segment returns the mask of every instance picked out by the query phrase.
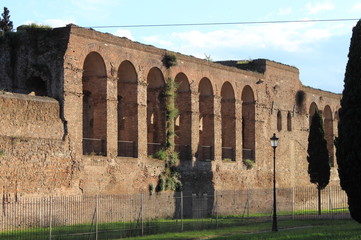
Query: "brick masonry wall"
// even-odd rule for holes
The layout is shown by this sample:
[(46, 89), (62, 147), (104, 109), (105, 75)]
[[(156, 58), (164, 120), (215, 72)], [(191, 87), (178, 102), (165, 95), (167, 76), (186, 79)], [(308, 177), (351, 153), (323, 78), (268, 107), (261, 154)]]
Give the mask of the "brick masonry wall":
[[(309, 110), (311, 103), (315, 103), (320, 110), (330, 107), (333, 118), (333, 134), (337, 135), (337, 113), (339, 106), (340, 95), (304, 87), (299, 80), (299, 72), (297, 68), (266, 60), (258, 60), (254, 62), (259, 72), (243, 70), (187, 56), (177, 53), (178, 65), (171, 68), (171, 77), (175, 78), (180, 72), (189, 83), (189, 98), (179, 106), (187, 111), (189, 118), (185, 121), (189, 126), (190, 144), (191, 156), (179, 165), (186, 192), (207, 192), (211, 193), (215, 190), (228, 190), (262, 188), (272, 187), (273, 167), (273, 151), (269, 139), (275, 132), (280, 139), (277, 151), (277, 183), (279, 187), (310, 186), (308, 174), (306, 157), (309, 122)], [(64, 91), (59, 99), (60, 105), (58, 118), (46, 118), (42, 120), (45, 125), (43, 131), (52, 130), (47, 132), (48, 140), (35, 139), (37, 135), (32, 124), (33, 118), (25, 119), (23, 126), (25, 130), (19, 137), (30, 137), (33, 144), (49, 144), (48, 155), (61, 148), (65, 156), (53, 161), (61, 171), (66, 173), (53, 189), (49, 178), (32, 182), (32, 193), (43, 193), (45, 189), (52, 189), (63, 194), (81, 193), (90, 195), (99, 194), (113, 194), (147, 192), (149, 184), (157, 184), (158, 175), (163, 171), (164, 162), (147, 157), (147, 130), (147, 97), (148, 75), (152, 68), (157, 68), (163, 76), (167, 76), (167, 71), (162, 62), (162, 57), (168, 51), (133, 42), (127, 39), (69, 25), (64, 31), (69, 33), (64, 59), (63, 74), (53, 81), (63, 83)], [(92, 53), (96, 53), (106, 72), (101, 76), (93, 76), (106, 83), (106, 110), (101, 117), (106, 125), (106, 156), (83, 155), (83, 71), (85, 59)], [(130, 105), (129, 115), (137, 115), (130, 126), (138, 135), (130, 139), (137, 139), (137, 158), (125, 157), (118, 157), (118, 132), (122, 133), (123, 129), (118, 130), (118, 69), (124, 61), (129, 62), (134, 68), (137, 77), (136, 86), (129, 88), (124, 97), (131, 95), (137, 100)], [(249, 108), (242, 103), (242, 92), (246, 87), (252, 89), (255, 107), (254, 119), (255, 133), (247, 137), (255, 139), (255, 163), (252, 169), (247, 170), (242, 161), (242, 108)], [(225, 115), (234, 115), (234, 134), (227, 133), (234, 136), (227, 145), (235, 145), (235, 162), (222, 161), (222, 110)], [(213, 125), (204, 121), (211, 131), (203, 141), (212, 141), (206, 145), (213, 145), (214, 161), (200, 161), (200, 118), (202, 113), (212, 120)], [(235, 94), (231, 104), (222, 104), (221, 89), (227, 81)], [(201, 101), (200, 82), (206, 78), (211, 82), (210, 96), (204, 97), (208, 101)], [(4, 127), (3, 133), (6, 137), (0, 141), (10, 148), (9, 141), (16, 136), (15, 132)], [(303, 90), (305, 97), (302, 108), (296, 107), (296, 93)], [(7, 111), (13, 112), (16, 120), (26, 115), (24, 110), (15, 111), (10, 104)], [(337, 166), (332, 168), (331, 184), (338, 184)], [(40, 117), (48, 105), (43, 103), (33, 110)], [(282, 119), (281, 130), (277, 130), (277, 115), (279, 111)], [(287, 128), (287, 114), (291, 115), (292, 128), (290, 132)], [(38, 161), (43, 163), (47, 158), (40, 151)], [(9, 186), (13, 186), (18, 177), (13, 177)], [(4, 121), (5, 126), (12, 124), (9, 118)], [(57, 123), (63, 122), (64, 129), (58, 128)], [(25, 144), (21, 151), (27, 151), (29, 145)], [(21, 172), (28, 168), (18, 167)], [(16, 187), (7, 187), (7, 189), (16, 189)], [(213, 106), (206, 105), (212, 102)], [(6, 172), (6, 167), (1, 169)], [(46, 167), (41, 170), (46, 172)]]

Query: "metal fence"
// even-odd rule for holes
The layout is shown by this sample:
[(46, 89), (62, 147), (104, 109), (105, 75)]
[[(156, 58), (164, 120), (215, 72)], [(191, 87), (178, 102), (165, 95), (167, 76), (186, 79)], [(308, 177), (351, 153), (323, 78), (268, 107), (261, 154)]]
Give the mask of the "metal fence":
[(102, 139), (88, 138), (83, 138), (83, 154), (86, 155), (101, 155), (105, 156), (106, 154), (106, 141)]
[(134, 141), (118, 141), (118, 156), (127, 157), (132, 157), (136, 158), (138, 154), (137, 153), (137, 147)]
[[(272, 189), (253, 189), (238, 191), (217, 191), (205, 193), (186, 193), (188, 192), (142, 194), (132, 195), (92, 196), (45, 197), (33, 198), (11, 198), (6, 196), (2, 198), (0, 221), (0, 239), (27, 239), (31, 240), (52, 239), (114, 239), (166, 232), (170, 232), (241, 225), (249, 221), (271, 221), (273, 206), (273, 200)], [(328, 187), (321, 193), (322, 212), (319, 216), (317, 210), (318, 196), (316, 188), (299, 188), (277, 189), (277, 208), (279, 217), (292, 219), (301, 218), (349, 218), (346, 194), (338, 187)]]

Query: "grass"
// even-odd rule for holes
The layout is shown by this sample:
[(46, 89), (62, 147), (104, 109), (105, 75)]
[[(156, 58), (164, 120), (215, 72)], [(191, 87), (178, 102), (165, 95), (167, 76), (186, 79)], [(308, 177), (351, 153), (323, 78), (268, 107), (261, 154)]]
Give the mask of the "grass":
[[(181, 232), (182, 228), (182, 224), (181, 220), (174, 220), (168, 219), (145, 221), (143, 224), (143, 232), (146, 237), (130, 238), (131, 239), (197, 239), (205, 237), (213, 237), (216, 239), (245, 239), (240, 236), (246, 233), (257, 233), (247, 235), (247, 239), (271, 239), (273, 233), (267, 233), (271, 227), (271, 222), (269, 216), (267, 218), (257, 217), (246, 219), (234, 216), (229, 216), (225, 217), (220, 217), (217, 221), (211, 218), (203, 219), (183, 219), (183, 228), (185, 232)], [(96, 227), (98, 228), (98, 239), (116, 239), (133, 237), (142, 235), (142, 222), (114, 222), (112, 223), (102, 223), (97, 226), (94, 224), (81, 224), (69, 226), (53, 227), (51, 232), (53, 240), (58, 239), (77, 240), (94, 239)], [(339, 231), (341, 235), (343, 231), (351, 232), (356, 231), (361, 236), (361, 228), (351, 220), (285, 220), (279, 219), (279, 229), (285, 229), (277, 234), (285, 238), (273, 238), (276, 239), (287, 239), (287, 234), (305, 234), (313, 237), (318, 234), (329, 236), (330, 228), (332, 232)], [(16, 231), (0, 232), (0, 239), (15, 240), (21, 239), (36, 240), (49, 239), (49, 227), (37, 228)], [(228, 238), (233, 235), (239, 236), (235, 238)], [(256, 235), (256, 238), (248, 238), (252, 235)], [(211, 230), (204, 230), (200, 231), (200, 229), (213, 229)], [(318, 229), (322, 229), (322, 232), (317, 232)], [(318, 238), (308, 238), (312, 240)], [(319, 238), (323, 240), (329, 238)], [(349, 238), (339, 238), (343, 240)], [(302, 237), (301, 239), (308, 239)]]
[(361, 239), (361, 228), (359, 224), (351, 220), (289, 220), (287, 221), (279, 221), (278, 228), (279, 226), (279, 232), (271, 232), (271, 222), (263, 223), (256, 223), (248, 224), (236, 227), (226, 228), (215, 230), (194, 231), (190, 232), (160, 234), (149, 236), (133, 238), (127, 238), (134, 240), (151, 240), (174, 239), (193, 239), (234, 240), (240, 240), (244, 239), (251, 240), (272, 240), (291, 239), (314, 240), (322, 239), (333, 240), (352, 240)]

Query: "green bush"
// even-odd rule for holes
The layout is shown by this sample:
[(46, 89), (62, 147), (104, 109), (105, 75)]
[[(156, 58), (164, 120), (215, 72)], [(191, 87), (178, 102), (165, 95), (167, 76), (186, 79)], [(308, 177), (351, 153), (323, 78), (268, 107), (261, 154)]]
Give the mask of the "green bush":
[(247, 168), (248, 169), (252, 169), (255, 162), (254, 160), (250, 159), (243, 159), (243, 163)]
[(168, 69), (173, 66), (177, 65), (177, 56), (175, 54), (171, 54), (168, 53), (164, 54), (162, 61), (163, 65)]
[(165, 160), (163, 161), (167, 160), (167, 154), (166, 150), (162, 149), (160, 150), (154, 154), (154, 158), (161, 160)]

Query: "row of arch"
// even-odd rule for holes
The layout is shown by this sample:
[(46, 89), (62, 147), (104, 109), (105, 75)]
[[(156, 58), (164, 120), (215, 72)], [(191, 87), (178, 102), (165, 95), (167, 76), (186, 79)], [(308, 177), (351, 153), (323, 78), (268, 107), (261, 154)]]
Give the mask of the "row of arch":
[[(152, 155), (166, 144), (166, 103), (164, 94), (166, 83), (162, 71), (156, 67), (151, 68), (147, 75), (147, 134), (138, 132), (138, 122), (143, 120), (138, 119), (138, 77), (134, 65), (129, 61), (125, 61), (120, 64), (117, 74), (118, 80), (117, 88), (118, 152), (118, 156), (137, 157), (137, 144), (140, 137), (147, 137), (147, 143), (148, 155)], [(82, 81), (83, 89), (83, 154), (106, 154), (107, 124), (107, 70), (102, 58), (97, 52), (90, 52), (84, 60)], [(199, 101), (199, 142), (196, 156), (201, 160), (212, 160), (214, 156), (215, 129), (214, 118), (214, 91), (210, 80), (205, 77), (200, 80), (198, 87)], [(175, 80), (178, 86), (176, 99), (175, 103), (180, 113), (175, 122), (176, 136), (176, 149), (180, 152), (181, 158), (191, 158), (192, 122), (192, 96), (189, 81), (186, 75), (181, 72), (176, 75)], [(222, 158), (235, 160), (236, 138), (236, 99), (233, 87), (229, 82), (225, 82), (221, 89), (221, 121), (222, 143)], [(247, 85), (242, 89), (242, 142), (244, 158), (255, 158), (255, 100), (252, 88)]]

